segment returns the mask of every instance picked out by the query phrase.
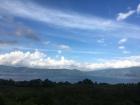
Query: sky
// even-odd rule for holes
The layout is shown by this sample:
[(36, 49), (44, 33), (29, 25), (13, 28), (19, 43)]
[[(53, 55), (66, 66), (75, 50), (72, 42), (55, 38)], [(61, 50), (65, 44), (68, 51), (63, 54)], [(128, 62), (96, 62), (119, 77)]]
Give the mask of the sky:
[(125, 68), (129, 67), (140, 66), (140, 5), (140, 0), (0, 0), (0, 65), (21, 66), (36, 68), (44, 68), (59, 69), (64, 68), (68, 69), (91, 70), (95, 70), (109, 68)]

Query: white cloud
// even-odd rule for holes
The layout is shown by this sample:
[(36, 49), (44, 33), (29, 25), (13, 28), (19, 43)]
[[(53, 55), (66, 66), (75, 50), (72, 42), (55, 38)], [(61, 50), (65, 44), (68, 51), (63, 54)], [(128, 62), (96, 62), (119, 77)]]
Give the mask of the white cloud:
[[(1, 12), (6, 13), (13, 14), (11, 15), (22, 17), (31, 19), (44, 22), (50, 24), (56, 25), (64, 27), (74, 28), (83, 29), (88, 29), (92, 30), (95, 29), (99, 29), (103, 30), (107, 28), (109, 29), (113, 27), (111, 21), (102, 19), (101, 18), (93, 17), (87, 17), (74, 13), (70, 13), (62, 11), (51, 9), (46, 7), (46, 8), (40, 6), (34, 3), (28, 2), (22, 2), (18, 0), (10, 1), (12, 0), (5, 0), (0, 2), (0, 8)], [(101, 23), (103, 24), (100, 24)]]
[(127, 42), (127, 38), (123, 38), (119, 40), (118, 44), (123, 44)]
[(70, 46), (63, 44), (59, 45), (57, 45), (57, 48), (63, 50), (70, 50), (72, 48)]
[(26, 52), (18, 51), (14, 51), (9, 53), (3, 54), (1, 54), (0, 57), (0, 64), (3, 65), (19, 66), (23, 66), (37, 68), (35, 67), (40, 68), (59, 68), (57, 69), (62, 68), (67, 68), (71, 67), (71, 65), (75, 62), (71, 60), (67, 60), (63, 57), (60, 58), (60, 60), (55, 60), (49, 57), (47, 57), (47, 55), (43, 53), (38, 51), (32, 52)]
[[(44, 7), (34, 3), (30, 1), (27, 1), (25, 2), (21, 0), (1, 0), (0, 7), (0, 14), (3, 15), (7, 15), (14, 16), (18, 17), (25, 18), (37, 21), (42, 22), (50, 26), (60, 27), (62, 28), (77, 29), (89, 31), (95, 32), (94, 31), (102, 32), (101, 31), (105, 34), (113, 35), (118, 37), (122, 37), (122, 33), (123, 33), (123, 37), (138, 38), (136, 39), (140, 38), (138, 33), (140, 33), (140, 28), (138, 25), (128, 24), (130, 23), (119, 22), (119, 23), (115, 21), (94, 16), (89, 16), (68, 11), (52, 9), (53, 8)], [(129, 14), (131, 14), (134, 12), (132, 11), (131, 10)], [(122, 16), (125, 17), (127, 16)], [(99, 29), (100, 31), (98, 31)], [(133, 32), (133, 36), (132, 34)], [(90, 37), (89, 35), (88, 37)]]
[(122, 50), (125, 49), (125, 46), (119, 46), (118, 48)]
[(128, 12), (124, 13), (118, 13), (118, 15), (116, 19), (117, 21), (121, 21), (127, 19), (127, 18), (135, 13), (140, 14), (140, 5), (139, 3), (136, 10), (129, 10)]
[(129, 54), (131, 52), (127, 50), (126, 50), (125, 46), (122, 45), (118, 47), (122, 52), (124, 54)]
[(140, 56), (132, 56), (119, 59), (116, 59), (102, 62), (98, 63), (92, 62), (94, 63), (82, 62), (77, 62), (73, 60), (69, 60), (64, 58), (63, 56), (59, 59), (58, 60), (50, 58), (50, 57), (43, 53), (36, 50), (35, 52), (29, 52), (15, 51), (7, 53), (1, 54), (0, 55), (0, 65), (18, 66), (22, 66), (34, 68), (43, 68), (56, 69), (60, 69), (64, 68), (71, 69), (88, 70), (104, 69), (109, 68), (123, 68), (136, 66), (140, 66)]
[(118, 13), (118, 15), (116, 19), (117, 21), (121, 21), (127, 19), (127, 18), (135, 13), (135, 10), (131, 10), (125, 13)]
[(140, 3), (137, 7), (137, 14), (140, 14)]
[(127, 38), (123, 38), (119, 40), (118, 44), (119, 44), (118, 48), (122, 51), (123, 54), (129, 54), (130, 52), (130, 50), (129, 52), (123, 44), (125, 44), (127, 42)]
[(125, 60), (113, 60), (108, 62), (102, 63), (96, 63), (88, 64), (86, 67), (91, 70), (95, 68), (97, 69), (101, 69), (112, 68), (124, 68), (136, 66), (140, 66), (140, 61), (135, 61), (135, 59), (133, 60), (123, 59)]

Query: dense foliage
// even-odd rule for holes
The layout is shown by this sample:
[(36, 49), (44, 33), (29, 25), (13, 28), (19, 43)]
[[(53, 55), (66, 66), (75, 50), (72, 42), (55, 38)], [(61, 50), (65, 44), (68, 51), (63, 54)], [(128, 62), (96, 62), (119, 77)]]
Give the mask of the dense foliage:
[(49, 81), (47, 79), (43, 81), (39, 79), (35, 80), (27, 81), (16, 81), (16, 82), (12, 80), (0, 80), (0, 105), (140, 105), (140, 83), (136, 84), (119, 84), (113, 85), (102, 83), (94, 83), (91, 81), (87, 79), (84, 80), (76, 83), (62, 82), (57, 83)]

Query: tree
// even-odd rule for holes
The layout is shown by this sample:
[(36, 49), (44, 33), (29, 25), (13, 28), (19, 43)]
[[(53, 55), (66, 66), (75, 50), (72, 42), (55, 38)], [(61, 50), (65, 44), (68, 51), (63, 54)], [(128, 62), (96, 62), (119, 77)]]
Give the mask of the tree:
[(78, 82), (78, 84), (89, 85), (93, 85), (93, 82), (92, 81), (88, 79), (84, 79), (83, 81)]

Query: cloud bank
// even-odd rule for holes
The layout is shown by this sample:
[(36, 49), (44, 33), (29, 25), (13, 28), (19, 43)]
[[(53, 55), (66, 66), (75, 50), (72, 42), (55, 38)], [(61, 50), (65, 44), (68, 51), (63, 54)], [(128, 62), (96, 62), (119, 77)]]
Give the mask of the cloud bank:
[(38, 51), (32, 52), (26, 52), (18, 51), (14, 51), (9, 53), (3, 54), (1, 54), (0, 57), (0, 64), (3, 65), (18, 66), (22, 66), (36, 68), (36, 67), (39, 68), (59, 68), (57, 69), (62, 68), (69, 68), (69, 66), (71, 66), (74, 62), (71, 60), (67, 60), (63, 57), (60, 58), (60, 60), (56, 60), (52, 59), (43, 53)]
[(33, 68), (53, 69), (77, 69), (86, 71), (89, 70), (107, 69), (108, 68), (125, 68), (129, 67), (140, 66), (140, 56), (133, 56), (119, 59), (107, 61), (101, 62), (103, 63), (98, 63), (78, 62), (73, 60), (65, 59), (66, 58), (62, 56), (60, 59), (55, 59), (51, 58), (45, 54), (41, 52), (36, 50), (37, 51), (32, 52), (14, 51), (8, 53), (0, 54), (0, 65), (17, 66), (21, 66)]

